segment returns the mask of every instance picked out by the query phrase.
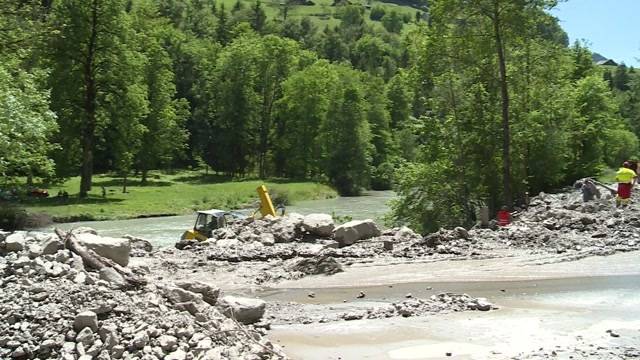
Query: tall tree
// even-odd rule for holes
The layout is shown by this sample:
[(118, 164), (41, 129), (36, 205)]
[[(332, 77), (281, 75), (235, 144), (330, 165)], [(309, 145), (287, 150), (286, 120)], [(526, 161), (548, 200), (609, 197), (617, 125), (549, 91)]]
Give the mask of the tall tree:
[[(59, 115), (64, 154), (60, 157), (72, 160), (66, 165), (71, 167), (79, 161), (81, 178), (80, 185), (80, 196), (85, 198), (91, 189), (94, 166), (94, 155), (98, 131), (106, 126), (109, 120), (104, 114), (105, 98), (110, 95), (117, 96), (122, 93), (113, 89), (110, 83), (111, 78), (118, 75), (119, 62), (124, 59), (123, 53), (125, 26), (125, 2), (120, 0), (93, 0), (89, 1), (71, 0), (63, 0), (54, 4), (54, 15), (60, 34), (51, 40), (53, 68), (51, 80), (53, 96), (53, 108)], [(80, 159), (74, 154), (77, 148), (81, 149)]]

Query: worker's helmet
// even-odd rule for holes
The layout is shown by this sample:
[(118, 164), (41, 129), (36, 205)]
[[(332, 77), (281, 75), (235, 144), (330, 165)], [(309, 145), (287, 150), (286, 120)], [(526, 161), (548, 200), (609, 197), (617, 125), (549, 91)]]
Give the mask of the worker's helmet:
[(632, 166), (631, 162), (627, 161), (624, 161), (623, 163), (623, 167), (626, 168), (631, 168)]

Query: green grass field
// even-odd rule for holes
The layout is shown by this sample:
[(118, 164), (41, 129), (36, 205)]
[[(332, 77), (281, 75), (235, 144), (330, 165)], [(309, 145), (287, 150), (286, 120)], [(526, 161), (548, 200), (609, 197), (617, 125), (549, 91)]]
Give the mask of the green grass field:
[[(50, 198), (26, 200), (23, 204), (29, 213), (45, 213), (57, 221), (122, 219), (146, 216), (189, 214), (195, 210), (215, 208), (224, 209), (234, 209), (252, 207), (258, 207), (258, 196), (255, 189), (263, 183), (267, 186), (273, 199), (284, 199), (291, 203), (302, 200), (322, 199), (336, 197), (336, 192), (328, 186), (312, 182), (248, 181), (231, 181), (220, 176), (212, 175), (207, 176), (198, 172), (182, 172), (172, 175), (154, 173), (146, 186), (140, 186), (140, 179), (129, 179), (127, 193), (122, 193), (122, 179), (104, 175), (93, 176), (93, 189), (87, 199), (79, 199), (77, 195), (79, 188), (79, 177), (71, 178), (62, 185), (48, 187)], [(60, 190), (69, 192), (69, 197), (65, 199), (57, 196)], [(106, 191), (106, 196), (102, 197), (102, 186)]]

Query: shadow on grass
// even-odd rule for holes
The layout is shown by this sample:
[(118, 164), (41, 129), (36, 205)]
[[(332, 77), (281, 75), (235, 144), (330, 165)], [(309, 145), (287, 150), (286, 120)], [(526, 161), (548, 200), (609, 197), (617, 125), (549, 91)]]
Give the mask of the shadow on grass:
[[(140, 180), (134, 179), (127, 179), (127, 187), (135, 187), (158, 186), (170, 186), (174, 184), (169, 181), (147, 180), (146, 184), (143, 185)], [(93, 181), (93, 186), (98, 188), (98, 190), (101, 186), (108, 187), (123, 187), (123, 179), (110, 179), (100, 180), (98, 179)]]
[(108, 204), (122, 202), (123, 199), (95, 197), (90, 197), (82, 199), (76, 196), (71, 196), (67, 198), (57, 197), (42, 198), (34, 199), (29, 199), (23, 200), (20, 204), (24, 206), (37, 207), (64, 206), (72, 205), (89, 204)]
[(174, 178), (174, 182), (179, 182), (191, 184), (200, 184), (219, 183), (232, 181), (234, 179), (230, 176), (223, 175), (217, 174), (195, 174), (193, 175), (185, 175)]

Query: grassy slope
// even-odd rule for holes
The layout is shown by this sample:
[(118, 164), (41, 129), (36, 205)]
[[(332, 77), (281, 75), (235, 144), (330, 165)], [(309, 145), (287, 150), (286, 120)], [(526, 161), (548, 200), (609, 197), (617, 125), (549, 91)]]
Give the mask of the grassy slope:
[[(79, 178), (72, 178), (60, 186), (53, 186), (48, 189), (51, 196), (45, 199), (31, 199), (25, 205), (30, 213), (45, 213), (60, 221), (98, 219), (120, 219), (154, 215), (187, 214), (195, 210), (215, 208), (228, 209), (257, 206), (258, 197), (255, 189), (264, 182), (273, 197), (285, 197), (291, 202), (310, 199), (322, 199), (336, 196), (335, 191), (324, 185), (308, 182), (225, 181), (219, 177), (212, 176), (206, 177), (196, 172), (181, 172), (175, 175), (155, 175), (146, 186), (140, 186), (139, 179), (129, 180), (128, 193), (122, 193), (121, 179), (103, 175), (94, 176), (94, 186), (88, 199), (78, 200)], [(59, 190), (66, 190), (71, 196), (67, 199), (55, 197)], [(108, 195), (103, 199), (101, 186), (105, 187)]]
[[(339, 24), (340, 20), (333, 17), (336, 7), (332, 6), (334, 0), (311, 0), (316, 4), (311, 6), (301, 5), (295, 5), (290, 8), (288, 12), (288, 17), (296, 19), (309, 16), (320, 29), (327, 25), (334, 26)], [(409, 6), (405, 6), (373, 0), (370, 7), (381, 6), (388, 12), (394, 10), (402, 14), (408, 13), (413, 21), (415, 14), (418, 10)], [(281, 4), (285, 1), (277, 0), (260, 0), (269, 19), (281, 19), (280, 10)], [(224, 4), (226, 9), (231, 9), (238, 0), (220, 0)], [(368, 22), (381, 27), (381, 23), (369, 19), (370, 10), (365, 8), (365, 18)], [(246, 9), (255, 4), (255, 0), (240, 0)], [(352, 0), (352, 3), (357, 4), (358, 2)]]

